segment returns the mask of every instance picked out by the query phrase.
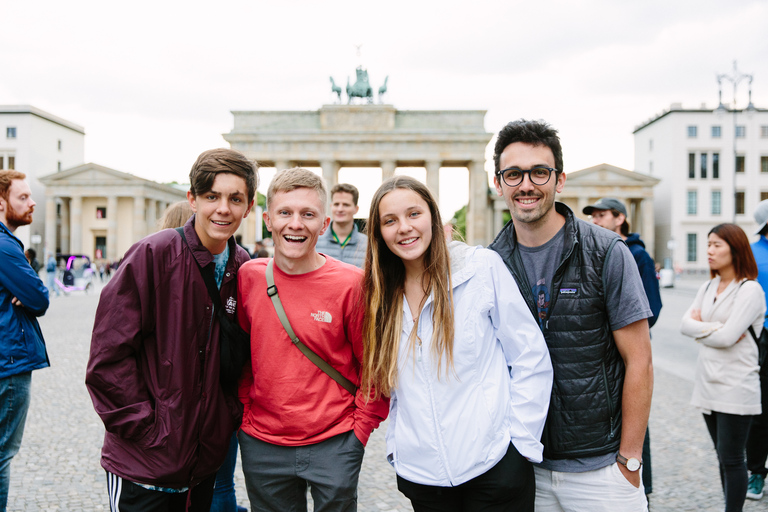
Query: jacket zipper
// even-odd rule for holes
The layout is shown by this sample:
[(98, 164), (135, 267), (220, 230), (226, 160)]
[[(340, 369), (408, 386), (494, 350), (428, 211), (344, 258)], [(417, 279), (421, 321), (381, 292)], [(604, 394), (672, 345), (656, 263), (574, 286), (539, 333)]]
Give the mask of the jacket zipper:
[(601, 362), (601, 367), (603, 379), (609, 411), (610, 419), (610, 432), (609, 434), (611, 438), (615, 438), (615, 421), (616, 421), (614, 405), (610, 391), (609, 384), (605, 362)]

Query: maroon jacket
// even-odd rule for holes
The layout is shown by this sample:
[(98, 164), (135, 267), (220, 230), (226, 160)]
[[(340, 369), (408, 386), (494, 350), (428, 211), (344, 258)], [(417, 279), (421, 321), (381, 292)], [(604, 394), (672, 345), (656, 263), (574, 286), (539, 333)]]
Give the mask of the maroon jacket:
[[(94, 325), (86, 381), (94, 406), (106, 429), (102, 452), (102, 466), (107, 470), (130, 481), (172, 488), (191, 486), (214, 474), (224, 461), (232, 433), (239, 427), (242, 417), (242, 407), (234, 392), (226, 394), (219, 381), (220, 350), (218, 320), (214, 317), (212, 302), (195, 259), (204, 267), (213, 261), (212, 255), (201, 243), (195, 231), (193, 216), (183, 228), (189, 247), (175, 230), (167, 229), (142, 239), (130, 248), (116, 274), (102, 291)], [(229, 242), (230, 257), (221, 287), (221, 299), (228, 316), (234, 318), (237, 293), (237, 269), (250, 258), (231, 238)]]

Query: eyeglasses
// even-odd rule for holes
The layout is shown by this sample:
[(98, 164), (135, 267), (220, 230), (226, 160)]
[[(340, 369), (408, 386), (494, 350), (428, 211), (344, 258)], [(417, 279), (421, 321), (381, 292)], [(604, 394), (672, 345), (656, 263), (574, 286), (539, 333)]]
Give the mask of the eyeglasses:
[(501, 171), (496, 175), (501, 177), (506, 185), (511, 187), (515, 187), (519, 185), (523, 182), (524, 176), (527, 173), (531, 182), (535, 185), (545, 185), (550, 180), (551, 174), (560, 172), (556, 169), (544, 166), (537, 166), (528, 170), (524, 170), (516, 167), (511, 167)]

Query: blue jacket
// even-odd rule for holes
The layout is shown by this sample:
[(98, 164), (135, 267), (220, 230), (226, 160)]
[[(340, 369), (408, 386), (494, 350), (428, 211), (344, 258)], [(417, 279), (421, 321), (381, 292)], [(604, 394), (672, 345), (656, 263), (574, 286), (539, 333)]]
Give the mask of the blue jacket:
[[(4, 224), (0, 221), (0, 379), (50, 366), (43, 336), (36, 317), (44, 315), (49, 305), (48, 290), (25, 258), (21, 241), (12, 234)], [(19, 299), (23, 307), (15, 306), (11, 303), (14, 297)]]
[(651, 328), (656, 322), (662, 306), (660, 294), (659, 285), (653, 260), (645, 249), (644, 243), (640, 238), (638, 233), (630, 233), (625, 241), (629, 248), (636, 262), (651, 311), (654, 315), (647, 319)]
[[(766, 295), (766, 300), (768, 303), (768, 240), (765, 236), (760, 236), (759, 240), (755, 242), (751, 245), (752, 251), (757, 264), (758, 272), (757, 281), (762, 287)], [(764, 325), (768, 328), (768, 317), (767, 317)]]

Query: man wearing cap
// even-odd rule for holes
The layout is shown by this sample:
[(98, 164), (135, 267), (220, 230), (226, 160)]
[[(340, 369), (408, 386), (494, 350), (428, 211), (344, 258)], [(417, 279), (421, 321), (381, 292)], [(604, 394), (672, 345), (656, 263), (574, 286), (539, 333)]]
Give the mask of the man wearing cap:
[(534, 466), (536, 478), (536, 511), (647, 512), (647, 504), (641, 483), (642, 447), (649, 416), (653, 384), (652, 358), (647, 318), (652, 316), (632, 254), (618, 235), (577, 218), (565, 204), (555, 201), (556, 194), (562, 192), (566, 181), (560, 140), (556, 130), (543, 121), (517, 120), (506, 125), (499, 133), (494, 147), (495, 190), (505, 201), (512, 218), (489, 247), (499, 253), (515, 279), (532, 315), (538, 320), (552, 359), (554, 378), (550, 406), (542, 438), (544, 460)]
[[(610, 230), (619, 235), (628, 246), (635, 260), (653, 316), (648, 318), (649, 328), (655, 324), (662, 306), (658, 281), (653, 260), (645, 249), (645, 244), (640, 238), (638, 233), (629, 233), (630, 226), (627, 220), (627, 210), (622, 202), (614, 198), (602, 198), (593, 205), (583, 208), (583, 214), (591, 216), (593, 223)], [(647, 429), (643, 446), (643, 466), (642, 478), (646, 495), (652, 494), (652, 473), (649, 430)]]
[[(764, 465), (768, 456), (768, 364), (761, 364), (760, 373), (762, 404), (762, 414), (754, 417), (751, 424), (746, 446), (747, 458), (747, 466), (750, 472), (746, 497), (755, 500), (762, 498), (764, 483), (768, 470)], [(763, 200), (758, 206), (754, 214), (758, 229), (755, 234), (759, 235), (759, 239), (751, 245), (758, 269), (757, 279), (768, 297), (768, 200)], [(760, 339), (761, 343), (768, 343), (767, 336), (768, 320), (767, 318)]]

